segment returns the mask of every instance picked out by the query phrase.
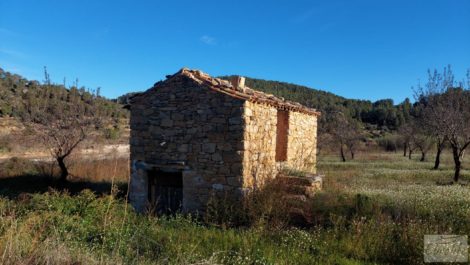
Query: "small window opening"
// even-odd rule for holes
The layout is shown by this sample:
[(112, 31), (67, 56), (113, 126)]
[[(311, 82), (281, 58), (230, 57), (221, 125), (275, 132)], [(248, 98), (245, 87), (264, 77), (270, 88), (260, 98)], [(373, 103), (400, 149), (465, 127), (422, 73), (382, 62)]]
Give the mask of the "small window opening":
[(281, 110), (277, 110), (277, 124), (276, 147), (276, 154), (275, 158), (277, 162), (286, 161), (287, 159), (287, 150), (288, 138), (289, 120), (289, 116), (288, 111)]

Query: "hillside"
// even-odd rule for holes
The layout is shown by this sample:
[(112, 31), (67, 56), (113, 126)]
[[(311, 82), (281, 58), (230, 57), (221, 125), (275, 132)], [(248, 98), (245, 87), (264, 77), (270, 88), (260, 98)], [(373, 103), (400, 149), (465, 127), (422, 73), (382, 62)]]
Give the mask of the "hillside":
[[(246, 85), (254, 89), (275, 95), (289, 100), (298, 102), (304, 105), (320, 110), (324, 114), (321, 119), (325, 119), (329, 113), (340, 111), (361, 122), (368, 128), (372, 129), (387, 130), (395, 130), (401, 125), (409, 120), (412, 110), (412, 105), (409, 99), (407, 99), (401, 103), (395, 105), (392, 99), (385, 99), (374, 102), (367, 100), (348, 99), (332, 93), (303, 86), (290, 83), (252, 78), (246, 77)], [(121, 104), (127, 104), (129, 100), (136, 92), (121, 95), (116, 101)], [(218, 78), (229, 80), (233, 76), (222, 76)]]
[[(246, 78), (246, 86), (290, 100), (298, 102), (307, 106), (315, 108), (326, 114), (336, 111), (340, 111), (361, 122), (368, 125), (373, 125), (388, 130), (394, 130), (409, 119), (411, 113), (412, 105), (408, 99), (398, 105), (394, 105), (393, 99), (385, 99), (374, 102), (367, 100), (362, 100), (348, 99), (334, 94), (330, 92), (314, 89), (304, 86), (283, 82), (250, 78)], [(222, 79), (230, 80), (231, 76), (221, 76)], [(324, 119), (327, 115), (323, 115)]]
[(124, 110), (120, 104), (100, 96), (99, 89), (95, 92), (85, 88), (76, 86), (66, 87), (64, 85), (40, 83), (34, 80), (29, 80), (19, 75), (7, 72), (0, 68), (0, 117), (12, 117), (24, 120), (31, 120), (37, 113), (45, 111), (53, 113), (61, 110), (66, 104), (76, 104), (80, 105), (85, 109), (97, 111), (100, 116), (117, 120), (128, 117), (128, 110)]
[[(122, 108), (122, 104), (127, 104), (130, 96), (137, 94), (134, 92), (125, 94), (114, 100), (110, 100), (100, 96), (98, 91), (91, 91), (82, 87), (73, 86), (67, 87), (58, 84), (46, 85), (36, 81), (28, 80), (21, 76), (7, 72), (0, 68), (0, 117), (13, 117), (24, 119), (34, 116), (34, 112), (43, 111), (39, 108), (47, 101), (51, 112), (57, 110), (65, 104), (81, 104), (85, 107), (90, 104), (92, 98), (98, 106), (99, 114), (117, 120), (128, 117), (128, 111)], [(348, 99), (328, 92), (290, 83), (252, 78), (247, 77), (245, 82), (249, 87), (294, 101), (319, 110), (323, 113), (323, 118), (327, 117), (329, 113), (340, 111), (370, 127), (386, 130), (394, 130), (409, 119), (412, 109), (412, 105), (408, 99), (397, 105), (390, 99), (385, 99), (374, 102), (367, 100)], [(230, 79), (231, 76), (222, 76), (223, 79)]]

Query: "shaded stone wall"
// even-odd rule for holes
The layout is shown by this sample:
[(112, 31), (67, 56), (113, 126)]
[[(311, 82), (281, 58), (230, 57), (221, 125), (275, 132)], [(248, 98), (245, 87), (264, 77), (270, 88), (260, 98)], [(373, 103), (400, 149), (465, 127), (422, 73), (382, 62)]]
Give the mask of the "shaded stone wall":
[(317, 133), (317, 117), (314, 116), (292, 111), (289, 114), (288, 150), (287, 151), (287, 165), (291, 168), (316, 173), (316, 155)]
[(152, 168), (171, 168), (172, 163), (178, 166), (183, 173), (183, 210), (192, 211), (203, 209), (212, 192), (228, 192), (232, 194), (238, 194), (242, 185), (243, 131), (243, 124), (242, 114), (244, 101), (202, 87), (196, 82), (186, 76), (177, 76), (159, 83), (149, 91), (133, 99), (131, 106), (131, 116), (130, 121), (131, 131), (130, 148), (132, 168), (130, 192), (130, 199), (135, 208), (139, 210), (145, 209), (147, 194), (147, 180), (146, 171)]
[(137, 212), (143, 212), (146, 210), (148, 198), (148, 181), (147, 170), (149, 170), (144, 162), (139, 160), (131, 160), (131, 179), (129, 187), (129, 198), (131, 203), (134, 207)]
[(244, 187), (247, 188), (259, 187), (264, 183), (266, 179), (274, 178), (278, 172), (275, 159), (276, 149), (276, 136), (277, 110), (273, 107), (254, 103), (246, 101), (243, 117), (245, 125), (244, 140), (244, 146), (245, 150), (244, 154), (243, 165)]

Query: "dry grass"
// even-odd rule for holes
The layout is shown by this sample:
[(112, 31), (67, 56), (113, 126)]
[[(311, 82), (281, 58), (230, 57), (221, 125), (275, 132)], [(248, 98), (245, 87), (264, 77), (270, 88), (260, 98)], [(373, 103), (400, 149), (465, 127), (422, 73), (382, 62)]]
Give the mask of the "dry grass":
[(248, 193), (241, 199), (237, 199), (231, 194), (212, 194), (207, 206), (207, 210), (204, 215), (204, 222), (225, 228), (234, 227), (251, 227), (249, 226), (279, 229), (285, 228), (293, 221), (289, 215), (292, 205), (287, 198), (287, 192), (282, 183), (276, 180), (271, 180), (266, 182), (263, 188)]
[(70, 170), (73, 180), (90, 181), (96, 182), (111, 181), (114, 179), (115, 182), (123, 182), (127, 183), (129, 178), (130, 170), (130, 163), (128, 158), (113, 158), (111, 159), (83, 160), (80, 160), (72, 164)]
[[(74, 181), (83, 181), (100, 182), (107, 181), (126, 182), (128, 181), (129, 173), (129, 158), (111, 158), (109, 159), (97, 159), (91, 160), (85, 159), (69, 161), (69, 167), (70, 175), (69, 180)], [(17, 177), (27, 175), (49, 176), (53, 177), (58, 175), (59, 170), (55, 162), (35, 161), (22, 158), (14, 157), (1, 162), (0, 163), (0, 178), (4, 178)]]
[(12, 158), (0, 163), (0, 196), (6, 196), (12, 198), (16, 198), (25, 193), (45, 193), (53, 189), (67, 191), (73, 194), (77, 194), (85, 189), (89, 189), (98, 194), (110, 194), (113, 189), (117, 188), (121, 191), (117, 194), (122, 197), (127, 193), (127, 189), (129, 174), (129, 160), (125, 158), (106, 159), (98, 160), (80, 160), (70, 165), (70, 175), (66, 184), (58, 181), (59, 170), (55, 164), (50, 162), (33, 161), (19, 158)]

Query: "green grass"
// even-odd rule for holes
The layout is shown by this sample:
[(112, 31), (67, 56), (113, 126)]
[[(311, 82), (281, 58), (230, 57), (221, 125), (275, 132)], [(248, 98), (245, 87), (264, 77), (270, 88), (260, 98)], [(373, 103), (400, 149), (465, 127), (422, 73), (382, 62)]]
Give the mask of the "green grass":
[[(228, 218), (198, 218), (189, 216), (155, 217), (135, 214), (123, 198), (107, 194), (97, 196), (87, 189), (72, 195), (66, 192), (48, 191), (22, 193), (14, 197), (0, 196), (0, 264), (423, 264), (423, 235), (428, 234), (470, 234), (470, 187), (463, 185), (441, 185), (435, 184), (452, 179), (452, 161), (446, 156), (441, 170), (432, 171), (432, 162), (409, 161), (398, 153), (363, 155), (355, 161), (339, 162), (337, 157), (331, 156), (319, 157), (319, 173), (325, 174), (325, 189), (305, 204), (312, 220), (302, 228), (279, 222), (279, 213), (274, 214), (270, 206), (275, 206), (276, 194), (259, 198), (256, 214), (246, 219), (251, 221), (238, 226)], [(230, 215), (233, 208), (226, 207), (225, 215)], [(468, 179), (469, 171), (464, 171), (464, 179)], [(259, 206), (260, 201), (265, 207)]]
[(311, 230), (307, 231), (298, 229), (274, 230), (259, 227), (222, 229), (218, 227), (201, 223), (193, 218), (180, 216), (157, 218), (136, 215), (126, 207), (126, 203), (111, 196), (96, 198), (90, 191), (86, 190), (76, 196), (55, 192), (31, 196), (18, 201), (4, 199), (0, 200), (0, 254), (0, 264), (17, 264), (31, 261), (35, 264), (217, 264), (296, 264), (323, 264), (327, 263), (350, 264), (360, 264), (349, 258), (330, 254), (330, 235), (322, 234), (321, 230)]

